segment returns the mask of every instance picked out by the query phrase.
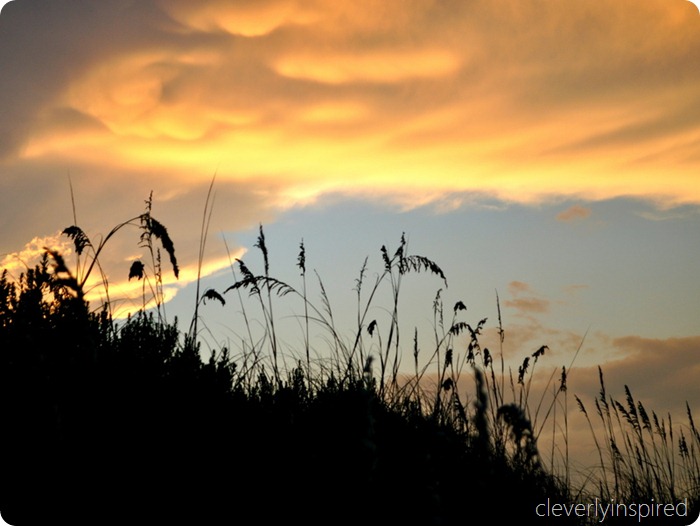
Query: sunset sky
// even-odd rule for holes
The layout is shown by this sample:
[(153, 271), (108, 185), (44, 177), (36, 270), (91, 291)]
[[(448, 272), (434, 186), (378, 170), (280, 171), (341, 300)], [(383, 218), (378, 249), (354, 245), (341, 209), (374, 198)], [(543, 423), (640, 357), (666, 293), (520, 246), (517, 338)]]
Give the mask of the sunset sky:
[[(72, 183), (77, 222), (95, 242), (115, 225), (141, 213), (152, 190), (154, 216), (169, 229), (182, 271), (178, 281), (166, 269), (167, 312), (186, 328), (192, 315), (201, 227), (208, 187), (215, 174), (214, 201), (203, 267), (203, 287), (223, 290), (233, 283), (227, 251), (262, 273), (262, 260), (254, 247), (260, 223), (264, 226), (274, 275), (301, 287), (296, 260), (301, 239), (305, 242), (311, 288), (318, 270), (339, 318), (351, 334), (356, 298), (353, 288), (366, 255), (370, 278), (382, 270), (380, 246), (395, 250), (404, 231), (410, 252), (431, 258), (444, 269), (449, 287), (442, 292), (447, 312), (458, 299), (467, 304), (466, 322), (488, 317), (485, 339), (492, 342), (497, 325), (496, 290), (499, 294), (506, 336), (504, 353), (516, 363), (545, 343), (550, 347), (546, 368), (568, 366), (587, 331), (572, 377), (584, 400), (593, 400), (600, 363), (617, 394), (627, 382), (635, 395), (660, 412), (683, 413), (685, 400), (700, 412), (700, 12), (688, 0), (359, 0), (220, 0), (13, 1), (4, 6), (0, 18), (0, 262), (16, 277), (46, 246), (60, 248), (72, 263), (69, 240), (59, 232), (74, 223), (70, 187)], [(126, 280), (131, 260), (145, 255), (134, 229), (118, 234), (102, 256), (112, 294), (124, 309), (138, 309), (142, 283)], [(444, 282), (426, 273), (405, 276), (404, 337), (409, 354), (414, 325), (431, 341), (432, 301)], [(227, 321), (241, 316), (231, 293), (225, 308), (211, 301), (201, 308), (206, 346), (238, 345)], [(302, 337), (294, 320), (289, 345), (298, 345)]]

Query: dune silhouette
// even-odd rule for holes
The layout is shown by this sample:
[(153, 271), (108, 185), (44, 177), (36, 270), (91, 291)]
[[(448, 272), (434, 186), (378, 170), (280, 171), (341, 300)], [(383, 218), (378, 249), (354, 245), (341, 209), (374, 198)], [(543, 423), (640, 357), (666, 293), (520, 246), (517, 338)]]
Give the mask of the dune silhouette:
[[(1, 512), (9, 524), (219, 524), (241, 520), (300, 521), (306, 524), (360, 523), (453, 524), (484, 516), (495, 522), (587, 524), (591, 517), (540, 515), (545, 503), (580, 503), (595, 496), (581, 492), (542, 466), (526, 408), (527, 396), (508, 404), (496, 376), (493, 354), (479, 347), (479, 336), (486, 319), (473, 326), (456, 318), (466, 307), (458, 301), (437, 350), (437, 385), (433, 393), (425, 388), (428, 375), (417, 367), (414, 380), (401, 381), (395, 365), (398, 325), (386, 328), (382, 347), (374, 358), (361, 343), (382, 328), (362, 317), (356, 340), (325, 367), (315, 368), (302, 347), (297, 363), (287, 370), (278, 364), (272, 336), (236, 358), (224, 347), (205, 361), (194, 335), (161, 318), (156, 308), (115, 323), (107, 305), (94, 310), (84, 298), (81, 276), (74, 276), (58, 253), (47, 251), (41, 261), (14, 281), (5, 270), (0, 279), (0, 409), (3, 419)], [(602, 396), (596, 403), (602, 415), (620, 414), (630, 422), (629, 434), (610, 446), (619, 456), (614, 464), (615, 490), (599, 481), (597, 498), (640, 502), (687, 499), (691, 515), (698, 512), (698, 451), (700, 436), (694, 425), (678, 439), (681, 453), (674, 483), (659, 479), (665, 472), (647, 464), (643, 472), (629, 466), (624, 445), (647, 444), (642, 435), (655, 425), (630, 393), (627, 406), (608, 400), (601, 374)], [(280, 295), (295, 294), (304, 300), (307, 318), (323, 314), (299, 292), (269, 275), (266, 252), (264, 272), (257, 275), (240, 260), (243, 278), (226, 292), (248, 290), (269, 317), (266, 330), (273, 331), (271, 304)], [(385, 277), (423, 271), (446, 279), (438, 265), (429, 258), (408, 254), (403, 237), (396, 252), (381, 248)], [(165, 244), (175, 270), (174, 247), (164, 227), (148, 216), (139, 218), (144, 229)], [(521, 395), (529, 389), (528, 376), (547, 349), (545, 345), (524, 361), (517, 380)], [(457, 390), (461, 367), (474, 372), (473, 403), (463, 400)], [(460, 367), (451, 346), (459, 334), (467, 335), (468, 352)], [(85, 250), (90, 241), (77, 227), (64, 232)], [(688, 524), (687, 517), (648, 518), (652, 524)], [(225, 294), (210, 290), (201, 297), (226, 305)], [(608, 517), (607, 523), (627, 524), (631, 517)], [(650, 450), (643, 452), (650, 460), (667, 459)], [(257, 248), (266, 251), (262, 226)], [(298, 263), (305, 273), (303, 242)]]

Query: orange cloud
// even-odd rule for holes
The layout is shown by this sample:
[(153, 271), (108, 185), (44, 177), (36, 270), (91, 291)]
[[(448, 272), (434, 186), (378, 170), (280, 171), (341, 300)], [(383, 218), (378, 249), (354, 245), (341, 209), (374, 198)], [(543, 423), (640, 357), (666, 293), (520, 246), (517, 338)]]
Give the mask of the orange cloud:
[(514, 296), (531, 290), (530, 285), (524, 282), (518, 281), (511, 281), (508, 285), (509, 292)]
[(459, 69), (460, 58), (446, 50), (428, 50), (418, 49), (412, 52), (376, 50), (362, 54), (354, 54), (321, 56), (307, 55), (283, 57), (276, 62), (275, 69), (281, 75), (293, 78), (313, 80), (324, 83), (335, 84), (354, 82), (394, 83), (417, 78), (441, 77), (451, 75)]
[(580, 205), (572, 205), (572, 206), (561, 212), (557, 214), (556, 219), (563, 222), (570, 222), (578, 220), (582, 220), (588, 218), (591, 213), (591, 209), (587, 208)]
[(503, 300), (503, 306), (511, 308), (516, 311), (516, 316), (530, 318), (535, 314), (540, 314), (548, 312), (550, 307), (550, 301), (538, 297), (535, 291), (533, 291), (529, 284), (519, 281), (511, 281), (508, 285), (508, 289), (513, 299)]
[(176, 20), (184, 26), (193, 30), (205, 32), (222, 31), (246, 37), (260, 37), (268, 34), (280, 27), (290, 24), (305, 24), (317, 21), (318, 13), (305, 7), (302, 2), (286, 0), (278, 1), (239, 2), (233, 3), (220, 0), (211, 0), (207, 2), (191, 2), (174, 0), (161, 2), (162, 7)]
[[(692, 177), (700, 118), (694, 111), (700, 78), (693, 69), (692, 50), (700, 50), (696, 16), (691, 17), (681, 2), (608, 2), (564, 7), (555, 2), (535, 6), (509, 1), (437, 8), (428, 2), (387, 3), (382, 6), (319, 2), (306, 9), (292, 0), (231, 4), (212, 0), (199, 3), (159, 2), (165, 13), (197, 35), (160, 24), (161, 38), (141, 46), (125, 46), (82, 66), (43, 111), (57, 116), (56, 110), (80, 116), (85, 126), (71, 129), (39, 120), (23, 150), (26, 157), (40, 159), (53, 155), (85, 162), (97, 161), (167, 170), (183, 179), (202, 166), (218, 165), (220, 176), (238, 181), (261, 176), (281, 189), (280, 201), (307, 200), (328, 191), (382, 194), (409, 207), (443, 199), (453, 192), (480, 192), (511, 201), (532, 203), (558, 196), (582, 196), (590, 199), (635, 196), (665, 203), (700, 202), (700, 192)], [(657, 76), (658, 67), (668, 71), (666, 78)], [(221, 31), (244, 37), (223, 37)]]
[(504, 305), (515, 309), (520, 313), (543, 313), (548, 312), (550, 302), (546, 300), (535, 298), (520, 298), (512, 300), (505, 300)]

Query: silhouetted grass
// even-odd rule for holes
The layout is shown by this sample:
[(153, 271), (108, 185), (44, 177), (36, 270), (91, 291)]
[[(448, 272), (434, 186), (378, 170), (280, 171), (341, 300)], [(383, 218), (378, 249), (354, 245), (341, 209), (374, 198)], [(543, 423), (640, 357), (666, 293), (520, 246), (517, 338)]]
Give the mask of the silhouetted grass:
[[(300, 521), (305, 524), (462, 524), (483, 515), (489, 523), (588, 523), (577, 517), (549, 519), (536, 516), (535, 505), (546, 502), (575, 503), (598, 499), (634, 502), (674, 502), (687, 497), (697, 514), (700, 439), (688, 406), (689, 427), (681, 432), (633, 399), (629, 388), (625, 405), (608, 398), (600, 372), (601, 393), (595, 402), (604, 437), (591, 425), (601, 464), (588, 488), (573, 488), (566, 453), (563, 475), (541, 456), (537, 441), (558, 406), (567, 409), (567, 370), (563, 367), (557, 387), (550, 376), (551, 400), (533, 398), (531, 390), (535, 367), (548, 348), (543, 346), (524, 358), (516, 377), (505, 368), (502, 348), (495, 354), (479, 342), (486, 318), (473, 325), (461, 319), (467, 307), (459, 300), (446, 314), (440, 291), (433, 300), (433, 346), (423, 361), (416, 327), (411, 338), (414, 373), (408, 376), (399, 371), (404, 341), (398, 320), (402, 280), (410, 273), (428, 272), (447, 286), (446, 276), (433, 260), (409, 253), (405, 236), (395, 251), (380, 247), (383, 269), (367, 284), (367, 259), (356, 282), (357, 318), (349, 340), (342, 337), (320, 276), (321, 307), (310, 301), (306, 284), (307, 255), (302, 241), (297, 263), (302, 279), (302, 291), (273, 277), (262, 225), (256, 244), (263, 257), (263, 272), (256, 273), (240, 259), (232, 269), (234, 281), (223, 293), (208, 288), (195, 303), (214, 300), (226, 308), (228, 295), (237, 294), (246, 331), (243, 350), (235, 356), (225, 347), (203, 360), (195, 321), (185, 334), (161, 315), (160, 258), (152, 237), (160, 241), (177, 275), (174, 245), (165, 228), (151, 216), (151, 198), (144, 214), (116, 226), (96, 248), (77, 225), (65, 229), (80, 255), (92, 248), (91, 257), (71, 272), (60, 254), (47, 251), (40, 263), (13, 281), (5, 271), (0, 279), (0, 409), (4, 422), (0, 511), (10, 524), (223, 524), (259, 518), (262, 522)], [(140, 242), (151, 254), (154, 284), (143, 306), (155, 297), (157, 307), (117, 323), (112, 319), (109, 302), (97, 310), (90, 309), (82, 289), (109, 237), (130, 223), (142, 228)], [(276, 301), (298, 301), (304, 345), (286, 360), (275, 321)], [(325, 332), (325, 356), (312, 361), (311, 326)], [(388, 288), (387, 318), (374, 318), (369, 315), (382, 287)], [(256, 335), (251, 325), (253, 307), (262, 315), (262, 335)], [(129, 278), (145, 279), (144, 268), (131, 266)], [(500, 345), (505, 342), (499, 307)], [(583, 402), (576, 396), (579, 408), (589, 417)], [(566, 419), (562, 439), (569, 440)]]

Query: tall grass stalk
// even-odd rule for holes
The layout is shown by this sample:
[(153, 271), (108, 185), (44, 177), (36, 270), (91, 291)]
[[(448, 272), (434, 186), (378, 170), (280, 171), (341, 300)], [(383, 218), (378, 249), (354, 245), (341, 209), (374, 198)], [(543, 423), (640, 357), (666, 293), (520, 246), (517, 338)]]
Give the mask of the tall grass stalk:
[[(214, 197), (212, 193), (216, 177), (215, 173), (208, 188), (203, 214), (200, 232), (198, 258), (194, 313), (191, 320), (189, 335), (196, 340), (198, 333), (199, 311), (199, 307), (202, 300), (200, 296), (201, 272), (204, 259), (206, 244), (211, 217), (213, 211)], [(210, 297), (217, 297), (213, 294), (209, 293)], [(219, 296), (219, 302), (224, 300)]]

